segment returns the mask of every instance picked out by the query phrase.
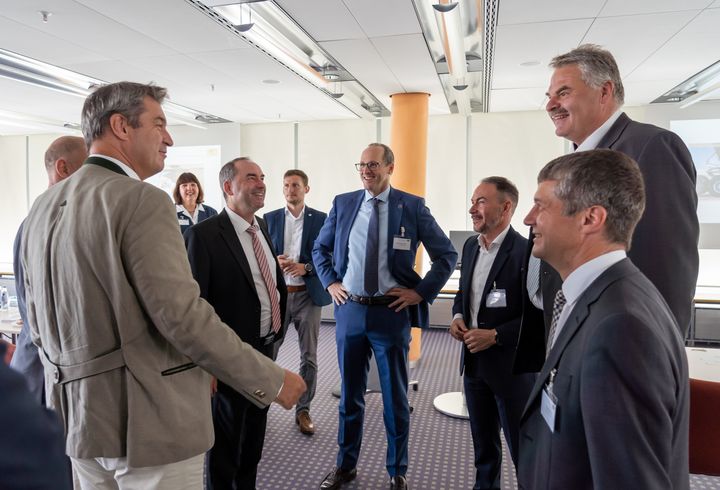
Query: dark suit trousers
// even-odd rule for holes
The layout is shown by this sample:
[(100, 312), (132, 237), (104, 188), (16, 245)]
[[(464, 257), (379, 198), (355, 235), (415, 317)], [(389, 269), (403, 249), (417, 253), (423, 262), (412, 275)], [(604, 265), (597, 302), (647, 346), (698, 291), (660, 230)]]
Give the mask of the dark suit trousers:
[(476, 476), (474, 490), (500, 489), (500, 477), (502, 457), (500, 434), (501, 426), (513, 460), (516, 465), (519, 440), (519, 423), (523, 410), (533, 386), (535, 376), (528, 374), (513, 376), (512, 382), (501, 386), (495, 386), (482, 377), (471, 376), (466, 373), (464, 377), (465, 394), (470, 421), (475, 457)]
[(408, 377), (407, 363), (410, 337), (409, 315), (406, 309), (398, 313), (384, 305), (365, 306), (350, 301), (335, 308), (337, 353), (342, 382), (339, 414), (337, 467), (348, 470), (356, 467), (361, 445), (365, 404), (364, 400), (371, 349), (376, 359), (382, 393), (384, 421), (388, 447), (386, 457), (386, 467), (390, 476), (406, 475), (408, 461), (408, 443), (410, 412), (407, 395)]
[[(261, 458), (266, 428), (268, 408), (260, 409), (230, 387), (218, 381), (218, 391), (212, 398), (212, 411), (215, 441), (207, 456), (207, 490), (252, 490), (256, 489), (257, 467)], [(256, 349), (271, 358), (273, 345)]]

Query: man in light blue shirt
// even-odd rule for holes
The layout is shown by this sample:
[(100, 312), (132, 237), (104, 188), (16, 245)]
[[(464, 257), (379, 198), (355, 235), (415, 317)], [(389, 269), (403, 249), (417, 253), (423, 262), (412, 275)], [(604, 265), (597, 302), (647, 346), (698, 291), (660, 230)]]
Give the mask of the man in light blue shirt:
[[(407, 362), (411, 326), (428, 327), (428, 307), (445, 284), (455, 266), (457, 254), (421, 198), (390, 187), (390, 178), (394, 169), (394, 158), (391, 148), (374, 142), (363, 151), (360, 163), (356, 164), (365, 189), (336, 196), (332, 209), (315, 243), (313, 257), (318, 276), (335, 303), (337, 353), (342, 381), (338, 440), (339, 450), (335, 469), (326, 476), (320, 487), (324, 490), (335, 489), (356, 477), (356, 466), (360, 450), (364, 412), (364, 395), (371, 352), (375, 355), (379, 373), (388, 446), (386, 464), (393, 489), (406, 489), (407, 451), (409, 428), (408, 381)], [(422, 242), (432, 261), (431, 269), (422, 279), (414, 270), (417, 247)]]

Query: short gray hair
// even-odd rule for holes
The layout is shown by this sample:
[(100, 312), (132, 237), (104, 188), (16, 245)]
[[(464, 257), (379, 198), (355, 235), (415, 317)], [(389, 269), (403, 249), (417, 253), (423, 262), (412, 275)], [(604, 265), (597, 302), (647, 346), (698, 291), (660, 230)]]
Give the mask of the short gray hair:
[(563, 212), (567, 217), (592, 206), (601, 206), (608, 212), (605, 227), (605, 237), (611, 242), (624, 244), (629, 251), (632, 234), (643, 213), (645, 206), (645, 188), (642, 175), (638, 165), (633, 159), (620, 152), (602, 149), (571, 153), (552, 160), (538, 174), (538, 183), (546, 181), (557, 181), (554, 191), (555, 196), (563, 202)]
[(379, 147), (383, 149), (383, 158), (385, 165), (389, 165), (394, 163), (394, 154), (389, 146), (381, 143), (370, 143), (367, 147)]
[(583, 81), (588, 85), (596, 89), (600, 88), (605, 82), (610, 81), (614, 84), (614, 99), (618, 105), (624, 104), (624, 89), (617, 64), (613, 56), (610, 52), (595, 44), (583, 44), (567, 53), (554, 57), (548, 65), (553, 69), (568, 65), (578, 65)]
[(490, 176), (481, 180), (481, 184), (493, 184), (500, 195), (502, 199), (510, 200), (512, 204), (512, 208), (511, 212), (513, 212), (517, 206), (519, 198), (519, 192), (516, 186), (507, 178), (500, 176)]
[(219, 184), (224, 198), (227, 199), (227, 196), (224, 190), (224, 183), (227, 181), (232, 181), (236, 177), (237, 173), (237, 169), (235, 163), (243, 161), (252, 161), (251, 157), (238, 157), (224, 164), (219, 173)]
[(128, 120), (128, 124), (134, 128), (139, 127), (139, 119), (144, 110), (144, 97), (150, 97), (161, 104), (168, 93), (165, 88), (149, 84), (143, 84), (131, 82), (119, 82), (100, 87), (87, 97), (83, 106), (81, 117), (81, 128), (87, 146), (90, 147), (93, 141), (101, 137), (108, 127), (111, 116), (115, 114), (121, 114)]

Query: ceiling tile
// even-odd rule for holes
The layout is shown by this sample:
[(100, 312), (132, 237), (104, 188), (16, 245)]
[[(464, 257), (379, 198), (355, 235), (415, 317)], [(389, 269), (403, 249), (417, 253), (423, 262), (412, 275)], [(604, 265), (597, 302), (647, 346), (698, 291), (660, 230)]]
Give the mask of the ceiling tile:
[(635, 0), (631, 1), (625, 0), (607, 0), (598, 17), (622, 16), (626, 15), (669, 12), (674, 12), (686, 10), (700, 10), (708, 7), (712, 2), (712, 0), (682, 0), (682, 2), (675, 0)]
[(369, 38), (383, 36), (418, 33), (422, 32), (411, 0), (342, 0), (351, 12), (367, 36)]
[(566, 20), (593, 18), (597, 16), (606, 0), (586, 0), (582, 1), (550, 0), (539, 1), (533, 0), (514, 0), (507, 2), (500, 2), (500, 11), (498, 15), (498, 25)]
[(312, 37), (317, 41), (352, 39), (362, 39), (367, 37), (358, 23), (343, 2), (336, 0), (304, 0), (300, 3), (296, 0), (280, 0), (276, 2)]

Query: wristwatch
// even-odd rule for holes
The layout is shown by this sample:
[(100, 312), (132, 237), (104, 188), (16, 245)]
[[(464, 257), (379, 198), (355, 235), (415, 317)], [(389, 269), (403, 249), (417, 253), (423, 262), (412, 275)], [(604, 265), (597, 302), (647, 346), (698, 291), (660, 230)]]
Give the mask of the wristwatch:
[(304, 269), (306, 272), (307, 273), (312, 273), (313, 269), (313, 267), (312, 263), (305, 263), (304, 265)]
[(495, 338), (494, 336), (495, 344), (499, 346), (503, 345), (501, 344), (497, 330), (495, 332)]

